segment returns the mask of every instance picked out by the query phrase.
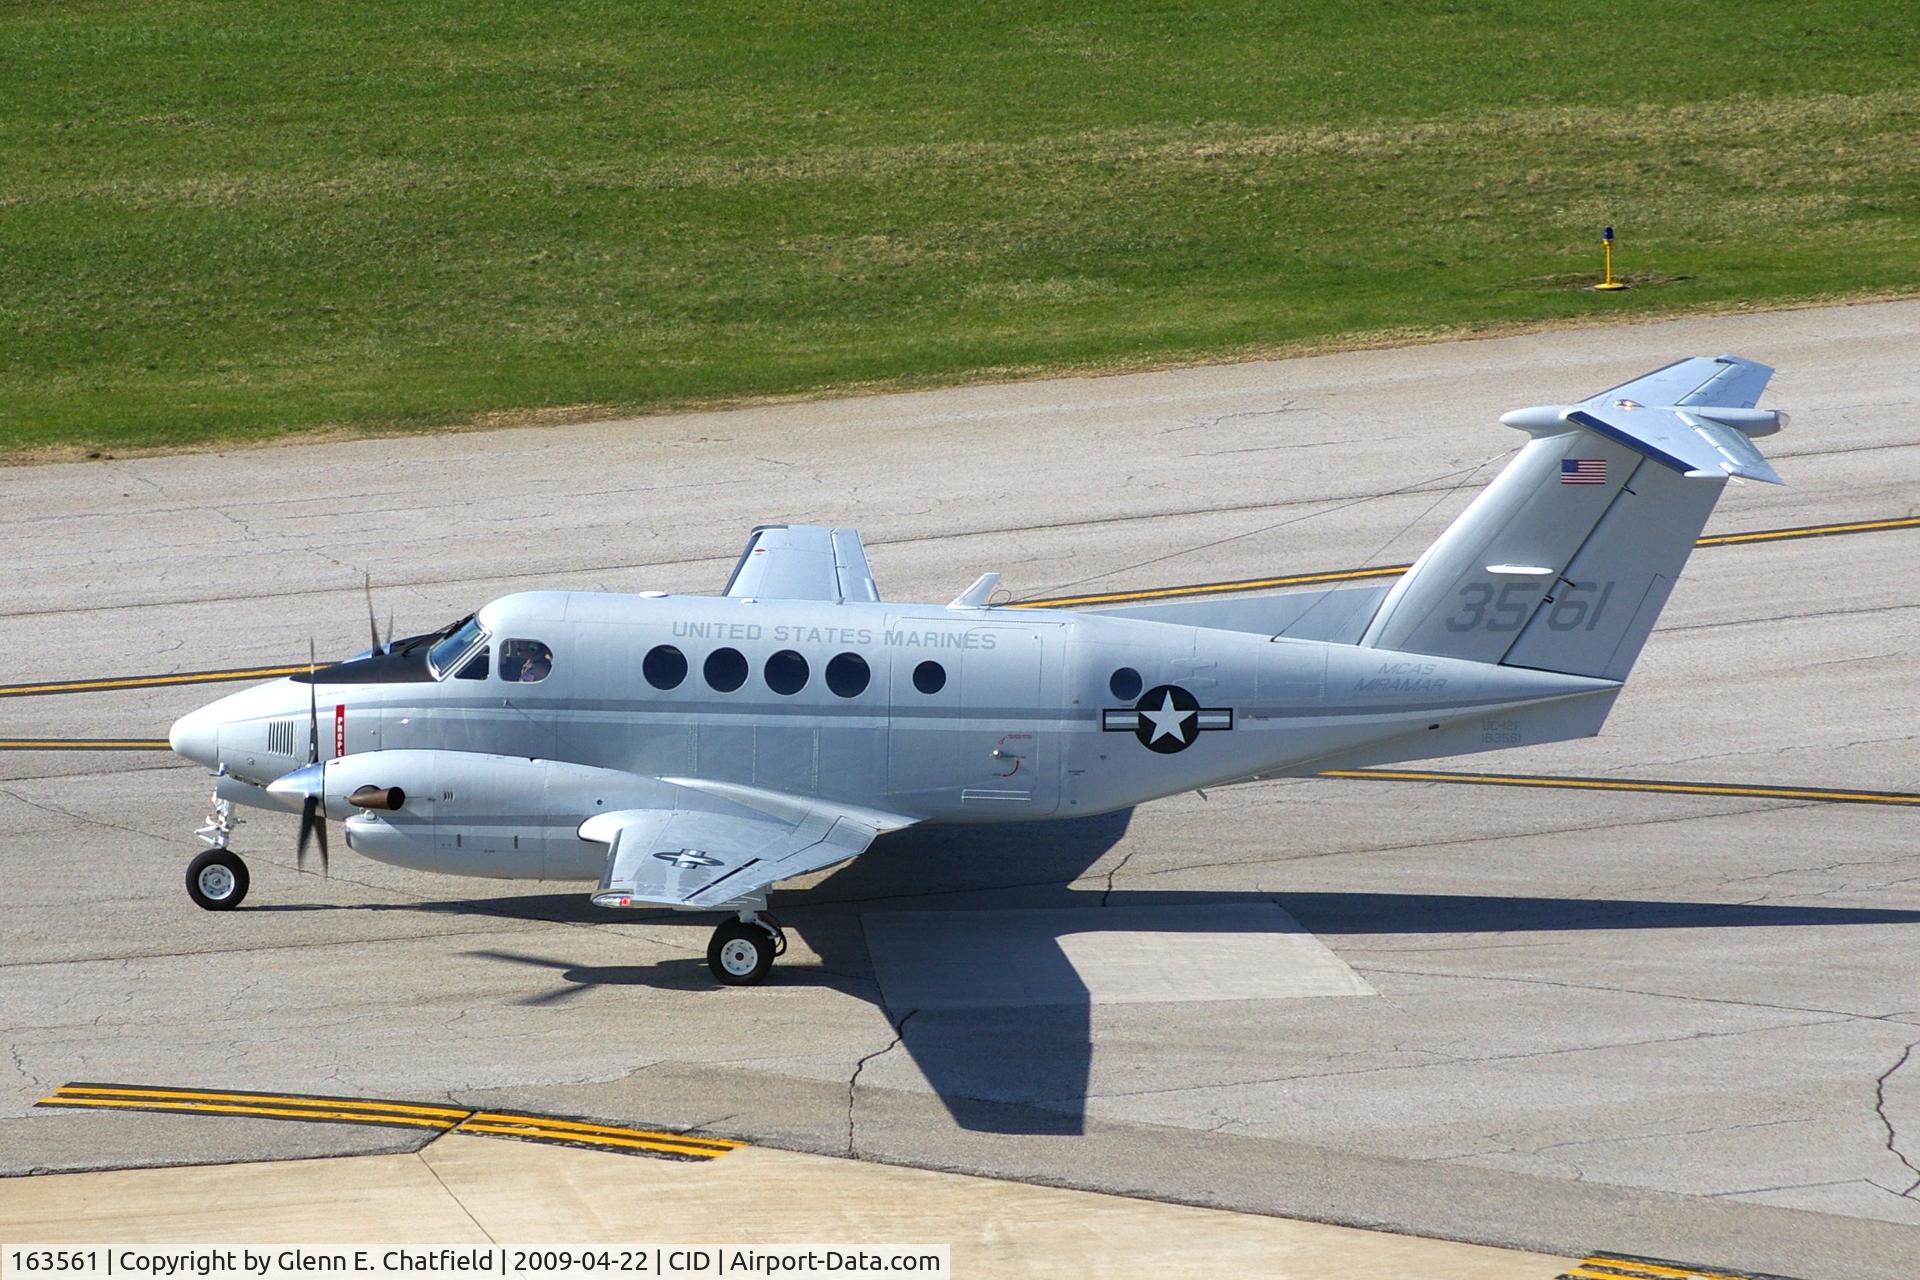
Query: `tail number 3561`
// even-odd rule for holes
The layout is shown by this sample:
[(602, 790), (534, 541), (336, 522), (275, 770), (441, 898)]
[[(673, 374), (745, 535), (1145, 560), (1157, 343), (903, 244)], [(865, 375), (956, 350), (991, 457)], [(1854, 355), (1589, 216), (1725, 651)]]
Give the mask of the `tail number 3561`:
[[(1450, 632), (1482, 630), (1492, 633), (1517, 632), (1527, 620), (1538, 588), (1533, 583), (1511, 582), (1497, 588), (1486, 582), (1473, 582), (1462, 589), (1460, 609), (1444, 623)], [(1546, 597), (1546, 627), (1555, 632), (1591, 631), (1596, 628), (1616, 586), (1616, 582), (1564, 584), (1558, 594)]]

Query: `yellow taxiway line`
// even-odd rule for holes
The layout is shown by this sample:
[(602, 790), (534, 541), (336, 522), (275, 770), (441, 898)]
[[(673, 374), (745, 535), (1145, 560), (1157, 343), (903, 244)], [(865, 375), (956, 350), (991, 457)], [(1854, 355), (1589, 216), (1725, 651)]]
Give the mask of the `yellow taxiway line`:
[(1562, 1274), (1557, 1280), (1751, 1280), (1740, 1272), (1690, 1267), (1680, 1263), (1660, 1262), (1623, 1255), (1596, 1254), (1583, 1259), (1581, 1263)]
[[(1022, 601), (1005, 607), (1032, 609), (1074, 607), (1192, 597), (1391, 577), (1404, 573), (1411, 565), (1402, 564), (1200, 584)], [(1697, 539), (1696, 547), (1728, 546), (1920, 528), (1920, 516), (1790, 527), (1710, 536)]]
[(0, 751), (136, 751), (169, 749), (169, 741), (162, 739), (0, 739)]
[[(1327, 770), (1315, 775), (1326, 779), (1459, 784), (1534, 788), (1720, 796), (1910, 807), (1920, 807), (1920, 793), (1853, 789), (1709, 783), (1650, 779), (1621, 779), (1549, 775), (1391, 769)], [(0, 739), (0, 751), (41, 751), (168, 750), (166, 740), (59, 739)]]
[[(1057, 597), (1016, 602), (1003, 607), (1023, 609), (1067, 608), (1219, 595), (1291, 587), (1390, 578), (1403, 574), (1410, 565), (1400, 564), (1125, 591)], [(293, 675), (308, 669), (303, 664), (0, 685), (0, 698), (39, 696), (266, 679)], [(1729, 546), (1920, 528), (1920, 517), (1905, 517), (1780, 528), (1702, 537), (1695, 544), (1699, 547)]]
[(1406, 782), (1421, 782), (1602, 791), (1613, 791), (1755, 798), (1920, 807), (1920, 793), (1823, 788), (1681, 782), (1666, 780), (1590, 778), (1565, 776), (1381, 769), (1329, 770), (1317, 775), (1324, 778)]
[(282, 677), (307, 671), (307, 664), (220, 669), (205, 671), (59, 681), (0, 686), (0, 697), (17, 697), (224, 682)]
[(712, 1160), (748, 1144), (735, 1140), (614, 1125), (555, 1116), (489, 1111), (387, 1100), (75, 1082), (61, 1086), (35, 1105), (50, 1108), (110, 1109), (400, 1127), (476, 1134), (679, 1159)]

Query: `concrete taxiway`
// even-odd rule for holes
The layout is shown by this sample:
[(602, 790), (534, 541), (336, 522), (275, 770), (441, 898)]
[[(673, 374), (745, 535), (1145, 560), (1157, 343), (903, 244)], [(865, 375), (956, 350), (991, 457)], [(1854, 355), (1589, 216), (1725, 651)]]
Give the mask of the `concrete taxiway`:
[(1212, 1278), (1229, 1274), (1346, 1278), (1417, 1275), (1435, 1280), (1546, 1280), (1577, 1265), (1572, 1259), (1235, 1213), (755, 1148), (701, 1168), (453, 1135), (414, 1153), (261, 1164), (57, 1175), (14, 1185), (0, 1199), (0, 1241), (84, 1241), (110, 1233), (123, 1242), (300, 1243), (338, 1238), (343, 1217), (357, 1224), (354, 1238), (370, 1242), (537, 1242), (767, 1245), (796, 1242), (920, 1245), (951, 1243), (954, 1276)]
[[(440, 1100), (705, 1130), (767, 1146), (1578, 1256), (1599, 1248), (1803, 1276), (1912, 1278), (1920, 1240), (1920, 864), (1913, 808), (1791, 799), (1311, 780), (1225, 790), (1068, 825), (905, 833), (775, 899), (795, 946), (763, 989), (716, 991), (704, 970), (705, 921), (600, 914), (570, 887), (446, 880), (338, 856), (332, 880), (292, 873), (293, 820), (253, 814), (236, 841), (254, 870), (248, 907), (226, 917), (193, 910), (180, 887), (207, 780), (160, 753), (0, 752), (1, 1172), (411, 1152), (434, 1135), (234, 1118), (34, 1110), (33, 1101), (70, 1079)], [(715, 591), (752, 523), (789, 518), (860, 526), (886, 596), (945, 599), (989, 568), (1019, 595), (1057, 595), (1408, 561), (1519, 443), (1500, 411), (1583, 396), (1684, 354), (1740, 353), (1780, 367), (1767, 400), (1795, 418), (1766, 448), (1790, 486), (1733, 488), (1708, 533), (1914, 517), (1920, 476), (1920, 302), (1685, 321), (1243, 365), (743, 409), (604, 424), (0, 471), (7, 683), (258, 665), (365, 647), (364, 571), (404, 632), (442, 624), (496, 594), (538, 583), (622, 590)], [(1914, 665), (1920, 530), (1907, 527), (1698, 551), (1602, 738), (1438, 767), (1911, 793), (1920, 789)], [(147, 738), (224, 687), (176, 686), (0, 699), (0, 738)], [(1274, 981), (1249, 991), (1200, 970), (1236, 937), (1273, 952)], [(971, 1002), (939, 975), (969, 970)]]

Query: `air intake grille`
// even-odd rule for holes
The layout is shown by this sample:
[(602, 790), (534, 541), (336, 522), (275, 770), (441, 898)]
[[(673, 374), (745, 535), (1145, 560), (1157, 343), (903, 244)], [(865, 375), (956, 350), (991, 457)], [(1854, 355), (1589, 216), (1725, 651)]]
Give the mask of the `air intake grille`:
[(268, 751), (291, 757), (295, 755), (298, 742), (299, 720), (287, 719), (268, 723), (267, 746)]

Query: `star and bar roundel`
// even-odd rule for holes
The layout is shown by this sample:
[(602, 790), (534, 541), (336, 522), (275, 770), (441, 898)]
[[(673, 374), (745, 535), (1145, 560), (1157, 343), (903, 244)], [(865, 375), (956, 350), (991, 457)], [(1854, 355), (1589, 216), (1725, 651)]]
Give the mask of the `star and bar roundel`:
[(1233, 729), (1232, 708), (1203, 708), (1190, 692), (1180, 686), (1168, 684), (1147, 690), (1132, 708), (1102, 710), (1102, 730), (1110, 732), (1132, 732), (1145, 747), (1159, 753), (1178, 753), (1194, 743), (1202, 732)]

